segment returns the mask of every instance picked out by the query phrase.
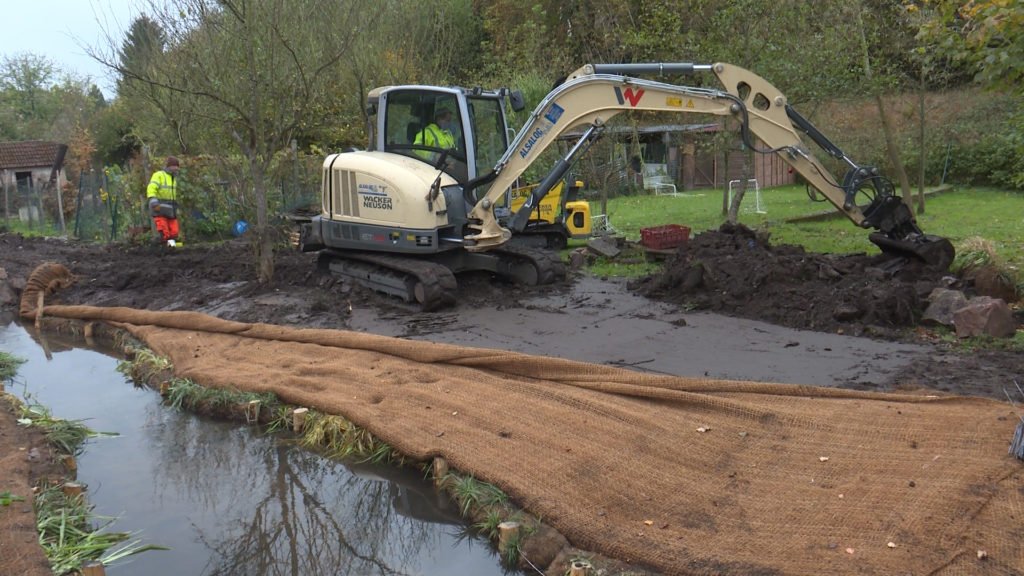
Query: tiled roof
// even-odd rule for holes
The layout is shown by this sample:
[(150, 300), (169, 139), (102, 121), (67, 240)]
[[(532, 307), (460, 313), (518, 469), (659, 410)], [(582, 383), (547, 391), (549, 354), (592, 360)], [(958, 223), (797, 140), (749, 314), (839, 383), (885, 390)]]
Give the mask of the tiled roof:
[(10, 169), (51, 167), (56, 159), (62, 145), (56, 142), (40, 141), (23, 141), (21, 142), (0, 142), (0, 169)]

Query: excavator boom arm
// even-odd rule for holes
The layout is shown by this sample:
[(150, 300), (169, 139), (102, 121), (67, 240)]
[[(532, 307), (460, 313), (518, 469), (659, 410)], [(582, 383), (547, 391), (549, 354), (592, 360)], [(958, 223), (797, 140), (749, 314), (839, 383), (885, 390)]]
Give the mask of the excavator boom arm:
[[(777, 153), (855, 225), (880, 229), (883, 235), (896, 242), (904, 242), (907, 237), (923, 236), (910, 213), (875, 168), (858, 166), (789, 105), (781, 91), (759, 76), (743, 68), (723, 63), (708, 65), (677, 63), (673, 64), (608, 64), (586, 65), (576, 71), (544, 98), (495, 167), (494, 172), (481, 181), (489, 184), (487, 190), (476, 202), (469, 215), (476, 233), (466, 236), (467, 250), (481, 251), (501, 246), (512, 234), (497, 222), (493, 213), (494, 205), (514, 181), (561, 135), (577, 127), (600, 128), (615, 115), (629, 110), (706, 114), (735, 117), (739, 121), (746, 145), (754, 145), (748, 135), (755, 134), (768, 148), (759, 152)], [(683, 86), (631, 76), (635, 74), (691, 74), (713, 72), (724, 89)], [(804, 144), (799, 132), (805, 133), (829, 154), (846, 162), (851, 168), (841, 184)], [(854, 201), (855, 193), (867, 186), (872, 187), (873, 202), (862, 211)], [(520, 210), (532, 210), (534, 203), (528, 201)]]

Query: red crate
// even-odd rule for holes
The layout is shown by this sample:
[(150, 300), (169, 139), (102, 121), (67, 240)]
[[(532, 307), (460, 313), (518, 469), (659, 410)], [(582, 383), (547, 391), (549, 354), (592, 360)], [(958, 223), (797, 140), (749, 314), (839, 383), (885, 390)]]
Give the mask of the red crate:
[(689, 238), (690, 228), (675, 224), (641, 229), (641, 241), (642, 245), (650, 249), (660, 250), (676, 248), (686, 243)]

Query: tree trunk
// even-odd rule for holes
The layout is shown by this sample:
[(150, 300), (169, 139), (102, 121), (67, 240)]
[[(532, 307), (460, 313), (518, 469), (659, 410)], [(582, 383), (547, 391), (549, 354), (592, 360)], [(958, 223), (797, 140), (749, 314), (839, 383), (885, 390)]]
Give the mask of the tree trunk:
[[(899, 149), (894, 136), (890, 119), (880, 92), (872, 85), (872, 91), (876, 93), (874, 97), (879, 112), (887, 154), (895, 172), (900, 185), (903, 203), (912, 208), (910, 196), (910, 184), (908, 175), (900, 159)], [(873, 78), (865, 26), (861, 12), (862, 6), (857, 7), (857, 17), (862, 42), (863, 58), (865, 78), (870, 86)]]
[(919, 95), (919, 170), (918, 178), (917, 214), (921, 215), (925, 213), (925, 197), (924, 193), (926, 172), (925, 168), (926, 158), (926, 153), (925, 100), (926, 92), (925, 71), (924, 66), (922, 66), (920, 74)]
[(724, 146), (723, 163), (723, 176), (722, 180), (723, 186), (723, 192), (721, 212), (722, 216), (728, 217), (729, 211), (729, 195), (728, 188), (730, 171), (729, 170), (730, 151), (728, 146)]
[(266, 181), (265, 177), (266, 171), (262, 161), (253, 153), (249, 159), (252, 175), (254, 192), (256, 203), (256, 224), (252, 242), (257, 268), (257, 279), (260, 284), (267, 284), (272, 281), (274, 272), (274, 242), (273, 231), (269, 225)]
[(878, 108), (882, 126), (884, 140), (886, 144), (887, 154), (895, 172), (899, 182), (903, 201), (908, 207), (912, 208), (911, 193), (911, 187), (908, 175), (900, 157), (899, 147), (895, 139), (887, 108), (884, 104), (881, 94), (875, 94), (876, 104)]
[(747, 184), (750, 178), (750, 166), (749, 157), (750, 153), (743, 144), (741, 156), (741, 176), (738, 187), (734, 192), (728, 210), (727, 221), (731, 224), (736, 224), (738, 221), (738, 216), (741, 204), (745, 195)]

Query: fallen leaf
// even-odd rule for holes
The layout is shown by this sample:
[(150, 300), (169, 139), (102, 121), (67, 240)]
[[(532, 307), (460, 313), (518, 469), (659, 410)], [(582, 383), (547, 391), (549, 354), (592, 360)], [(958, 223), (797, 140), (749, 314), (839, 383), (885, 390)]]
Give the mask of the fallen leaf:
[(983, 560), (987, 558), (989, 556), (988, 555), (987, 551), (983, 550), (978, 550), (977, 553), (977, 557), (979, 560)]
[(845, 550), (847, 554), (854, 554), (855, 550), (852, 548), (846, 548)]
[(644, 523), (645, 525), (649, 526), (653, 525), (653, 521), (649, 520), (645, 520)]

